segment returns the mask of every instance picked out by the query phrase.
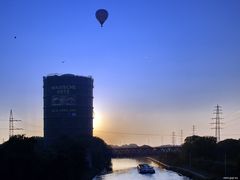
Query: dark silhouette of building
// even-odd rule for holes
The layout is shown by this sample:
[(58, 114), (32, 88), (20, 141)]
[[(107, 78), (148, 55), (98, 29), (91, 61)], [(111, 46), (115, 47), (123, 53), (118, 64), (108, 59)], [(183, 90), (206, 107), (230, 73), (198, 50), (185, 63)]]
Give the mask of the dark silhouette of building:
[(43, 77), (44, 85), (44, 137), (47, 143), (51, 143), (58, 139), (63, 137), (74, 138), (80, 138), (86, 136), (92, 136), (93, 130), (93, 77), (87, 77), (70, 74), (64, 74), (62, 75), (50, 75)]

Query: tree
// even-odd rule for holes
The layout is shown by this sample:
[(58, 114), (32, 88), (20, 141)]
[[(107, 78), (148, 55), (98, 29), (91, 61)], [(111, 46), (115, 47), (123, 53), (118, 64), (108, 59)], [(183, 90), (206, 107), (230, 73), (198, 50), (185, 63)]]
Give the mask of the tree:
[(239, 140), (231, 139), (228, 139), (221, 141), (217, 144), (218, 154), (219, 159), (224, 159), (225, 156), (227, 156), (227, 159), (230, 160), (236, 160), (239, 155), (240, 157), (240, 142)]
[(183, 152), (184, 152), (186, 157), (188, 157), (190, 153), (193, 158), (195, 157), (199, 158), (214, 159), (216, 155), (216, 139), (215, 137), (207, 136), (199, 137), (201, 136), (191, 136), (186, 138), (184, 143), (182, 147), (183, 147)]

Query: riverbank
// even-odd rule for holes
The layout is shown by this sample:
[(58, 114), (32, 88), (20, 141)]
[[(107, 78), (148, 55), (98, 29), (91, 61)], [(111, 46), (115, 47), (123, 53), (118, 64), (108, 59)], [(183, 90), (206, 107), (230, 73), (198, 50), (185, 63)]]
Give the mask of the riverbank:
[(179, 167), (175, 166), (171, 166), (156, 159), (151, 157), (146, 158), (161, 166), (168, 170), (170, 170), (180, 174), (188, 177), (193, 179), (202, 180), (209, 180), (214, 179), (214, 178), (201, 173), (188, 168)]
[(157, 156), (153, 156), (156, 160), (167, 164), (169, 169), (191, 177), (196, 177), (193, 179), (240, 179), (240, 140), (228, 139), (218, 142), (217, 142), (215, 137), (207, 136), (191, 136), (186, 138), (184, 143), (178, 151), (171, 150), (166, 152), (163, 152)]
[(29, 138), (22, 135), (10, 138), (10, 140), (0, 145), (0, 171), (2, 179), (14, 180), (18, 179), (31, 180), (33, 179), (38, 180), (49, 179), (68, 180), (83, 179), (90, 180), (97, 174), (99, 174), (102, 170), (111, 168), (111, 150), (102, 139), (94, 137), (88, 137), (80, 139), (65, 139), (63, 138), (58, 142), (50, 146), (46, 146), (43, 137), (33, 137)]

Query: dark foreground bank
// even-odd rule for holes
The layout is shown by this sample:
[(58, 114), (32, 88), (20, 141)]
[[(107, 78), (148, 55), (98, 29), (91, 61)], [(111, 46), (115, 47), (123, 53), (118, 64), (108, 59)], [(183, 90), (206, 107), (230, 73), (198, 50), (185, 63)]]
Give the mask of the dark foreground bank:
[(185, 175), (194, 179), (240, 179), (240, 140), (228, 139), (221, 141), (217, 143), (215, 137), (211, 137), (207, 136), (203, 137), (197, 136), (186, 137), (184, 144), (181, 146), (181, 150), (176, 152), (167, 152), (155, 158), (157, 160), (163, 163), (167, 164), (167, 168)]
[(82, 179), (86, 180), (90, 179), (102, 171), (111, 169), (111, 150), (102, 139), (95, 137), (87, 137), (79, 140), (62, 138), (56, 143), (50, 147), (45, 145), (43, 137), (34, 137), (28, 138), (21, 135), (10, 138), (10, 140), (0, 145), (0, 179), (17, 180), (29, 180), (27, 179), (36, 180), (50, 180), (55, 179), (62, 180), (60, 179), (69, 180)]

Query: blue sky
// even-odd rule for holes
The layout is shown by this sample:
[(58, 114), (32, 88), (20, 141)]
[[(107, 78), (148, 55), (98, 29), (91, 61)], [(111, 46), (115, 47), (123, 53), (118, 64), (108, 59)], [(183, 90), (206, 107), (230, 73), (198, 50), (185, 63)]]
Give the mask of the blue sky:
[[(27, 135), (42, 135), (42, 105), (42, 77), (51, 73), (72, 73), (82, 75), (92, 75), (95, 81), (94, 96), (95, 111), (101, 116), (101, 124), (95, 128), (97, 135), (103, 137), (108, 143), (124, 143), (135, 142), (140, 144), (145, 142), (144, 138), (138, 136), (134, 137), (113, 137), (113, 135), (97, 133), (97, 130), (139, 133), (158, 133), (165, 137), (165, 143), (170, 143), (172, 130), (179, 134), (181, 128), (186, 136), (191, 134), (191, 128), (194, 123), (200, 135), (215, 135), (210, 128), (213, 106), (217, 104), (222, 105), (226, 124), (223, 130), (223, 138), (231, 137), (239, 138), (239, 133), (240, 87), (239, 83), (240, 71), (240, 2), (236, 0), (201, 0), (189, 1), (129, 0), (114, 1), (94, 0), (84, 1), (10, 0), (0, 0), (0, 81), (1, 85), (0, 92), (0, 127), (0, 137), (7, 139), (8, 135), (8, 118), (10, 109), (13, 109), (15, 117), (23, 120), (22, 125)], [(95, 11), (100, 8), (108, 9), (109, 17), (102, 29), (95, 18)], [(152, 145), (159, 144), (159, 137), (150, 139)]]

